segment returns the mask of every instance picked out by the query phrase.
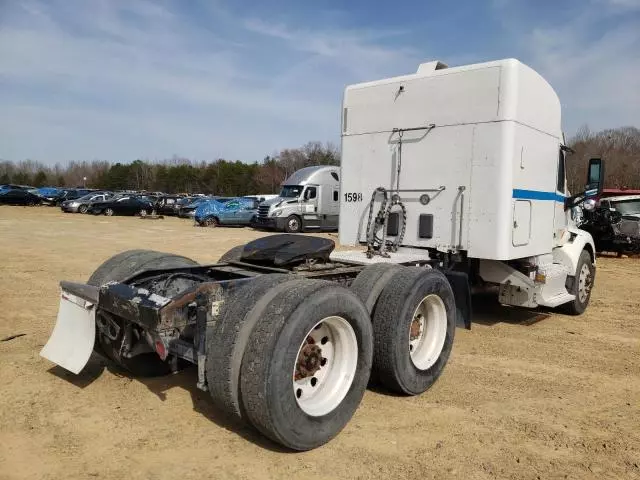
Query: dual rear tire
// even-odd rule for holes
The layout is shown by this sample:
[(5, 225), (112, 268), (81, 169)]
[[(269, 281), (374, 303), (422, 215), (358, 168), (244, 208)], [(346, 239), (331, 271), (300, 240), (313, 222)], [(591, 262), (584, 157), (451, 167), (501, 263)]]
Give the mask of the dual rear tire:
[[(351, 285), (350, 291), (331, 282), (301, 279), (293, 275), (264, 275), (243, 286), (226, 301), (214, 330), (208, 338), (207, 380), (214, 403), (228, 414), (248, 421), (267, 437), (293, 450), (308, 450), (322, 445), (339, 433), (353, 415), (361, 400), (372, 371), (386, 389), (406, 395), (417, 395), (429, 389), (441, 374), (451, 353), (456, 324), (456, 312), (453, 292), (445, 276), (436, 270), (385, 265), (374, 265), (364, 269)], [(239, 252), (227, 252), (231, 260)]]
[(240, 288), (223, 309), (220, 320), (208, 340), (207, 380), (214, 403), (228, 414), (246, 419), (267, 437), (293, 450), (307, 450), (318, 447), (337, 435), (351, 419), (363, 396), (370, 374), (373, 351), (372, 327), (366, 307), (351, 291), (332, 282), (301, 279), (293, 275), (265, 275)]
[(418, 395), (429, 389), (440, 376), (448, 360), (452, 349), (456, 325), (456, 312), (454, 295), (451, 287), (443, 273), (437, 270), (418, 267), (408, 267), (395, 274), (381, 293), (372, 318), (374, 333), (374, 369), (376, 376), (385, 387), (393, 391), (408, 395)]
[(374, 338), (373, 378), (384, 387), (392, 391), (407, 395), (418, 395), (429, 389), (441, 375), (451, 353), (456, 327), (456, 311), (454, 293), (445, 275), (438, 270), (419, 267), (405, 267), (389, 264), (377, 264), (365, 267), (350, 287), (363, 301), (371, 314)]

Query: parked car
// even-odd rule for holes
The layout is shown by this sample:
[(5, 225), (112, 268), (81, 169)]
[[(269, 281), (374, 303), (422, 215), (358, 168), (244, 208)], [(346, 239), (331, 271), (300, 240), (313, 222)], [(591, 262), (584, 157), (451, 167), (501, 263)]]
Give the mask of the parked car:
[(4, 185), (0, 185), (0, 192), (12, 190), (30, 190), (34, 188), (35, 187), (25, 185), (11, 184), (2, 184)]
[(32, 193), (34, 193), (42, 197), (48, 197), (55, 196), (59, 195), (62, 191), (62, 190), (56, 187), (41, 187), (36, 189), (37, 191)]
[(137, 197), (143, 200), (148, 201), (155, 205), (159, 198), (159, 196), (150, 194), (146, 194), (140, 193), (141, 194), (137, 194)]
[(67, 189), (59, 190), (58, 193), (54, 193), (46, 195), (42, 195), (42, 203), (46, 205), (53, 206), (60, 206), (64, 202), (70, 200), (74, 200), (96, 191), (91, 189), (77, 189)]
[(164, 195), (159, 197), (155, 203), (154, 207), (157, 214), (162, 215), (178, 215), (178, 209), (181, 205), (180, 201), (183, 200), (183, 197), (176, 195)]
[(58, 191), (60, 192), (53, 192), (46, 194), (40, 194), (41, 202), (44, 205), (50, 206), (54, 206), (59, 205), (58, 200), (62, 197), (63, 191)]
[(213, 199), (210, 197), (199, 197), (194, 199), (189, 203), (178, 208), (178, 216), (181, 218), (194, 218), (195, 210), (203, 203)]
[(0, 191), (0, 204), (17, 205), (23, 205), (30, 206), (37, 205), (41, 203), (40, 197), (26, 190), (22, 189), (15, 189), (9, 190)]
[(624, 188), (620, 189), (609, 189), (605, 188), (602, 192), (601, 199), (613, 197), (630, 196), (640, 196), (640, 189), (628, 189)]
[(189, 196), (182, 196), (177, 202), (178, 206), (178, 210), (181, 207), (185, 206), (198, 199), (197, 197)]
[(63, 212), (74, 213), (87, 213), (92, 205), (96, 203), (109, 201), (114, 195), (110, 192), (94, 192), (79, 198), (70, 200), (63, 201), (60, 207)]
[(88, 210), (89, 213), (98, 214), (103, 214), (108, 216), (117, 215), (139, 215), (143, 216), (153, 212), (153, 203), (140, 197), (136, 196), (125, 195), (123, 196), (115, 197), (103, 202), (96, 202), (91, 205)]
[(195, 211), (194, 219), (200, 226), (237, 225), (252, 225), (255, 221), (257, 217), (257, 209), (260, 202), (256, 199), (246, 198), (243, 197), (239, 198), (226, 199), (226, 201), (212, 200), (201, 204)]

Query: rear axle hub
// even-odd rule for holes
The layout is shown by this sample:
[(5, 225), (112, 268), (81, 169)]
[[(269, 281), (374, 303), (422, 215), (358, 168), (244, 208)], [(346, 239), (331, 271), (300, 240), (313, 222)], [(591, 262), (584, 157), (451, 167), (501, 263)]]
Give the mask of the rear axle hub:
[(307, 341), (308, 342), (300, 351), (296, 365), (295, 380), (300, 380), (304, 378), (311, 377), (321, 368), (322, 354), (322, 350), (318, 345)]

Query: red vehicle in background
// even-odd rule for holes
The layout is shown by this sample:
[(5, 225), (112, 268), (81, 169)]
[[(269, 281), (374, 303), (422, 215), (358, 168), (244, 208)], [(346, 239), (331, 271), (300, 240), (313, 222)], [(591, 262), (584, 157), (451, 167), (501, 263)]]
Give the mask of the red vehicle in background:
[(603, 189), (602, 194), (599, 196), (602, 198), (610, 197), (625, 196), (636, 195), (640, 195), (640, 189)]

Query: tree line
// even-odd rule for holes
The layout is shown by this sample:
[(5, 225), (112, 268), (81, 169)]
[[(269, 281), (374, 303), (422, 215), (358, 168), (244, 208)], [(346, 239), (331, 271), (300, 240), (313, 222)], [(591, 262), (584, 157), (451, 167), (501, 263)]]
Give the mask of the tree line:
[(605, 188), (626, 189), (640, 189), (640, 129), (633, 127), (625, 127), (613, 129), (608, 129), (598, 132), (591, 132), (588, 126), (582, 126), (568, 144), (575, 152), (567, 157), (567, 178), (570, 191), (576, 193), (582, 191), (585, 185), (589, 158), (602, 157), (605, 161)]
[(282, 182), (299, 168), (315, 165), (339, 165), (340, 159), (338, 149), (330, 143), (310, 142), (300, 148), (284, 149), (276, 155), (266, 157), (260, 162), (249, 163), (219, 159), (212, 162), (194, 161), (177, 156), (160, 162), (137, 160), (130, 163), (111, 163), (104, 161), (73, 161), (64, 166), (60, 164), (52, 166), (30, 160), (18, 162), (0, 161), (0, 185), (9, 183), (35, 186), (82, 187), (112, 190), (131, 190), (173, 193), (201, 193), (231, 196), (277, 193)]
[[(136, 160), (130, 163), (111, 163), (104, 161), (79, 162), (73, 161), (65, 165), (57, 164), (53, 166), (29, 160), (18, 162), (0, 161), (0, 184), (12, 183), (38, 186), (85, 187), (114, 190), (136, 190), (159, 191), (170, 193), (203, 193), (230, 196), (276, 193), (285, 179), (298, 169), (313, 165), (340, 165), (340, 155), (338, 149), (331, 144), (310, 142), (300, 148), (284, 149), (275, 155), (266, 157), (260, 162), (249, 163), (219, 159), (212, 162), (196, 162), (185, 158), (177, 157), (159, 162)], [(625, 127), (594, 132), (584, 125), (567, 143), (576, 152), (567, 157), (567, 171), (568, 185), (571, 192), (579, 192), (584, 188), (588, 159), (599, 155), (606, 160), (605, 188), (619, 188), (640, 189), (640, 129), (633, 127)]]

